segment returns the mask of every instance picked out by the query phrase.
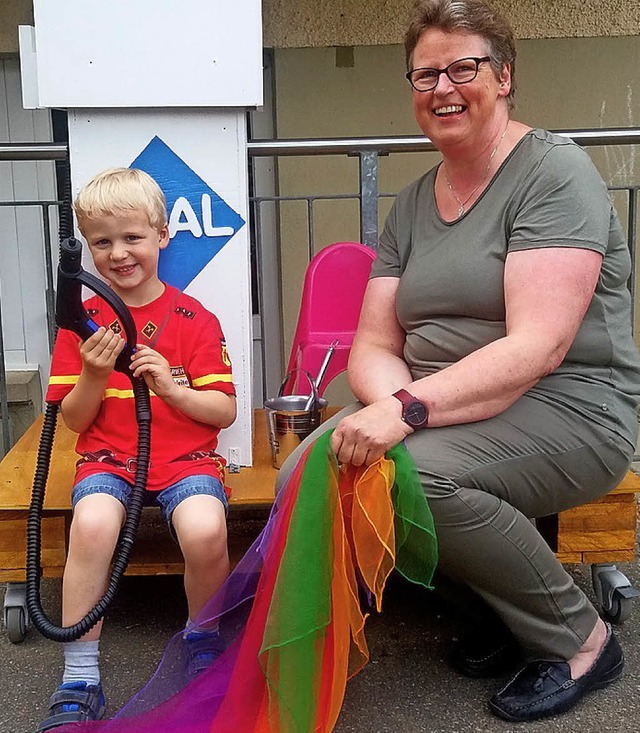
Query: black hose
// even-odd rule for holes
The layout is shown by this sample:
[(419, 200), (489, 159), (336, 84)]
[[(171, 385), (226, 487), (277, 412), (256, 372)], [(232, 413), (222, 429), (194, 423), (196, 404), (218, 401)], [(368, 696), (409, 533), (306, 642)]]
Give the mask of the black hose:
[(40, 591), (41, 563), (41, 520), (59, 405), (51, 403), (47, 404), (38, 455), (31, 502), (27, 522), (27, 583), (26, 598), (29, 615), (35, 626), (42, 635), (54, 641), (69, 642), (84, 636), (103, 617), (114, 598), (120, 582), (127, 569), (133, 544), (141, 518), (147, 481), (150, 451), (150, 428), (151, 416), (149, 390), (141, 377), (133, 382), (134, 396), (138, 421), (138, 445), (136, 469), (133, 489), (127, 509), (127, 517), (121, 532), (114, 555), (112, 570), (106, 591), (90, 612), (77, 623), (68, 627), (56, 626), (47, 616), (42, 607)]
[[(58, 297), (56, 318), (59, 324), (71, 328), (83, 339), (93, 330), (93, 324), (84, 310), (81, 300), (81, 285), (86, 284), (109, 303), (122, 323), (127, 337), (126, 357), (116, 363), (116, 368), (129, 376), (132, 382), (138, 431), (138, 444), (134, 484), (127, 510), (127, 516), (119, 537), (113, 559), (112, 568), (106, 591), (102, 597), (83, 619), (69, 627), (56, 626), (47, 616), (42, 607), (40, 590), (41, 566), (41, 523), (48, 476), (59, 408), (58, 403), (47, 403), (38, 454), (27, 524), (26, 602), (29, 614), (38, 631), (47, 638), (61, 642), (71, 642), (83, 636), (100, 621), (113, 600), (120, 582), (127, 569), (133, 544), (141, 518), (147, 481), (150, 453), (151, 408), (149, 391), (143, 378), (132, 376), (128, 368), (130, 354), (135, 350), (137, 330), (131, 314), (118, 296), (100, 281), (82, 270), (78, 253), (79, 243), (66, 239), (61, 245), (61, 262), (58, 273)], [(66, 288), (72, 299), (71, 305), (62, 291)], [(68, 227), (68, 222), (63, 222), (61, 214), (61, 232)], [(60, 311), (64, 311), (61, 324), (59, 317)]]

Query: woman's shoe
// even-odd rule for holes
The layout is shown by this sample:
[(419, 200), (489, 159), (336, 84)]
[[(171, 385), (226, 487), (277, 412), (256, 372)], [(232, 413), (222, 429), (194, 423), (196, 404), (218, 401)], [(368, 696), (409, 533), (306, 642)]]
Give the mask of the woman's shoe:
[(521, 658), (521, 651), (516, 639), (505, 629), (495, 633), (470, 635), (455, 643), (452, 648), (449, 658), (452, 665), (456, 670), (467, 677), (476, 678), (488, 678), (504, 676), (511, 673)]
[(622, 650), (609, 625), (607, 623), (607, 638), (600, 653), (591, 667), (585, 674), (574, 680), (571, 676), (570, 668), (567, 662), (537, 660), (529, 664), (516, 675), (512, 680), (489, 701), (490, 708), (497, 716), (510, 721), (529, 721), (556, 715), (567, 711), (576, 705), (588, 692), (605, 687), (615, 681), (621, 676), (624, 665), (624, 656)]

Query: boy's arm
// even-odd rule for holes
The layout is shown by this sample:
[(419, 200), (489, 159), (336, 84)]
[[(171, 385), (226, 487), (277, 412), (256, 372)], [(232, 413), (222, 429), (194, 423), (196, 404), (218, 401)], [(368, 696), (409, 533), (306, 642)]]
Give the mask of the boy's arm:
[(125, 341), (111, 330), (101, 327), (92, 336), (80, 345), (80, 354), (82, 362), (82, 370), (77, 382), (61, 402), (61, 411), (63, 419), (68, 428), (78, 433), (86, 431), (98, 415), (109, 376), (113, 370), (117, 358), (124, 348)]
[(220, 428), (230, 427), (236, 417), (236, 400), (235, 396), (214, 390), (198, 390), (176, 384), (171, 374), (169, 363), (163, 356), (153, 349), (144, 345), (138, 345), (136, 353), (133, 355), (131, 368), (135, 377), (142, 376), (150, 389), (168, 405), (180, 411), (194, 420)]

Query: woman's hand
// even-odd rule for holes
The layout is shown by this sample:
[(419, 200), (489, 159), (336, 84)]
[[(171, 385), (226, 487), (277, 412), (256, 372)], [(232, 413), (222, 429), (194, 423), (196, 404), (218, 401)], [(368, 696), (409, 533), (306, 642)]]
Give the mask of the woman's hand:
[(118, 356), (122, 351), (125, 345), (124, 339), (110, 329), (101, 326), (94, 334), (80, 345), (80, 354), (83, 365), (83, 370), (87, 375), (96, 380), (106, 380), (113, 370)]
[(181, 389), (175, 382), (172, 376), (169, 363), (161, 354), (148, 346), (139, 344), (136, 351), (132, 357), (131, 369), (134, 377), (143, 377), (149, 389), (161, 398), (167, 400), (176, 390)]
[(331, 439), (332, 447), (340, 463), (349, 463), (355, 466), (370, 465), (384, 455), (386, 451), (399, 443), (414, 431), (401, 419), (402, 405), (396, 398), (390, 396), (377, 401), (357, 412), (342, 419), (335, 429)]

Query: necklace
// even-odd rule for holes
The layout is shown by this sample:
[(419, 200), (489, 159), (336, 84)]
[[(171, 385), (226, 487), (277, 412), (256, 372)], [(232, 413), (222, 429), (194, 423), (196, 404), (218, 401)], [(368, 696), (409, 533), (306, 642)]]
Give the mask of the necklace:
[(489, 172), (492, 161), (496, 154), (506, 134), (508, 127), (508, 123), (498, 142), (491, 152), (486, 166), (482, 176), (479, 182), (468, 195), (464, 200), (461, 200), (451, 184), (446, 167), (443, 163), (444, 174), (446, 183), (449, 190), (455, 199), (458, 205), (458, 219), (465, 213), (465, 206), (485, 181)]

